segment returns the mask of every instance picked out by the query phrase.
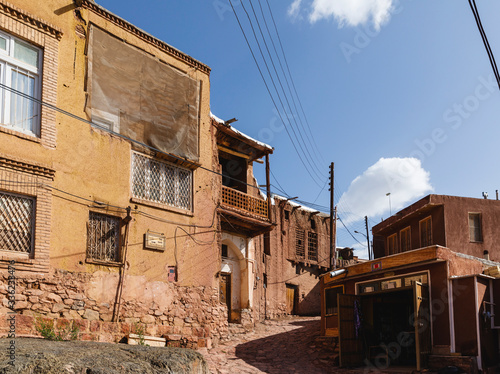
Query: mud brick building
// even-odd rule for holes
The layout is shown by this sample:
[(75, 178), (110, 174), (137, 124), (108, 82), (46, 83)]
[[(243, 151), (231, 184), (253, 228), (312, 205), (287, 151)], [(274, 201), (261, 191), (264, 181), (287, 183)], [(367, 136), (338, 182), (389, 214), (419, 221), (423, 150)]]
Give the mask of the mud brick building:
[(322, 331), (324, 335), (338, 337), (340, 349), (340, 361), (343, 366), (367, 365), (382, 368), (390, 365), (415, 367), (419, 370), (427, 367), (437, 370), (449, 365), (457, 366), (469, 373), (491, 370), (498, 366), (500, 354), (499, 338), (500, 324), (498, 319), (500, 294), (500, 287), (497, 239), (500, 234), (497, 223), (500, 218), (500, 201), (437, 195), (429, 195), (397, 213), (372, 228), (374, 239), (374, 260), (346, 267), (336, 272), (330, 272), (322, 275)]
[[(249, 330), (258, 320), (282, 314), (319, 314), (319, 274), (327, 269), (327, 217), (270, 195), (269, 158), (274, 149), (242, 133), (210, 112), (210, 68), (89, 0), (35, 2), (27, 0), (0, 1), (0, 99), (0, 336), (8, 333), (7, 313), (16, 311), (16, 335), (35, 335), (34, 316), (41, 316), (62, 327), (72, 320), (80, 326), (79, 340), (120, 341), (142, 324), (148, 336), (165, 337), (168, 346), (203, 347), (227, 335), (229, 323), (237, 323)], [(260, 188), (253, 174), (254, 165), (263, 164), (267, 171), (266, 188)], [(15, 270), (16, 291), (11, 296), (8, 284), (8, 266)]]
[[(210, 113), (210, 67), (141, 30), (93, 2), (52, 0), (41, 3), (25, 0), (16, 0), (11, 3), (1, 0), (0, 5), (0, 64), (2, 68), (0, 142), (0, 292), (2, 298), (0, 333), (6, 333), (8, 308), (7, 267), (12, 263), (16, 278), (15, 301), (18, 335), (34, 334), (33, 316), (40, 315), (62, 326), (69, 320), (79, 321), (81, 339), (118, 342), (139, 324), (144, 324), (148, 335), (165, 336), (169, 345), (202, 347), (227, 334), (228, 310), (220, 296), (222, 244), (232, 239), (234, 228), (251, 226), (248, 231), (235, 230), (245, 240), (238, 305), (228, 311), (234, 320), (242, 321), (241, 311), (246, 310), (250, 323), (260, 317), (253, 304), (263, 286), (253, 266), (260, 251), (260, 241), (250, 242), (251, 238), (272, 228), (265, 198), (250, 189), (237, 193), (223, 187), (219, 154), (249, 141), (239, 134), (230, 135), (235, 139), (220, 152), (218, 138), (223, 131), (214, 123)], [(258, 151), (244, 160), (246, 179), (253, 184), (252, 161), (272, 153), (272, 148), (250, 141), (250, 148)], [(249, 204), (235, 203), (235, 199), (250, 200), (260, 207), (257, 212)]]

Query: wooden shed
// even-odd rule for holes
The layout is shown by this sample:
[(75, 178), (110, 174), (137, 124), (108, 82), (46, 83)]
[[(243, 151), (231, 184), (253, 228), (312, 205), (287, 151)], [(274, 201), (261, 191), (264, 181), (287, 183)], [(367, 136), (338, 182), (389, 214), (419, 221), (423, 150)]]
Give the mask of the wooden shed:
[(324, 336), (338, 337), (340, 365), (345, 367), (366, 366), (378, 369), (397, 366), (415, 367), (418, 371), (426, 367), (438, 369), (448, 365), (459, 366), (469, 373), (499, 365), (499, 341), (500, 317), (495, 321), (495, 300), (500, 304), (500, 280), (490, 275), (483, 274), (483, 270), (500, 264), (455, 252), (447, 248), (438, 246), (430, 246), (369, 261), (324, 274), (321, 279), (322, 310), (321, 319), (321, 331)]

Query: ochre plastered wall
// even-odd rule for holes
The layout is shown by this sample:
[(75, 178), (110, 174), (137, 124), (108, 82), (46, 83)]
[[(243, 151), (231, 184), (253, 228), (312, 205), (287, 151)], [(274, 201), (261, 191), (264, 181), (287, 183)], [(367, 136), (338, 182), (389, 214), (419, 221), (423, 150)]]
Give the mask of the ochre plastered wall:
[[(185, 73), (199, 82), (201, 87), (199, 129), (199, 167), (193, 171), (193, 212), (182, 212), (131, 202), (130, 184), (132, 147), (129, 141), (93, 127), (88, 123), (46, 107), (42, 108), (41, 135), (39, 139), (4, 129), (0, 129), (0, 156), (26, 165), (28, 172), (16, 170), (18, 181), (30, 179), (30, 168), (40, 165), (49, 177), (39, 176), (37, 182), (50, 186), (29, 193), (37, 198), (37, 211), (45, 214), (37, 218), (36, 240), (33, 261), (8, 253), (1, 254), (4, 265), (11, 259), (17, 260), (18, 268), (42, 277), (50, 277), (49, 272), (57, 271), (91, 275), (92, 279), (82, 284), (82, 292), (96, 305), (89, 305), (89, 310), (99, 311), (99, 304), (108, 305), (116, 295), (120, 267), (86, 263), (87, 227), (90, 211), (125, 218), (126, 212), (122, 209), (130, 205), (132, 218), (126, 240), (122, 229), (122, 244), (126, 244), (127, 255), (124, 268), (123, 304), (144, 301), (147, 308), (170, 305), (178, 294), (168, 280), (168, 266), (177, 266), (175, 287), (206, 287), (208, 297), (217, 297), (218, 281), (215, 274), (220, 270), (219, 243), (215, 210), (219, 200), (220, 176), (203, 169), (212, 169), (214, 165), (215, 136), (210, 117), (210, 90), (209, 69), (196, 62), (190, 63), (190, 58), (172, 54), (131, 31), (125, 23), (102, 15), (86, 6), (77, 9), (71, 1), (51, 0), (40, 3), (27, 0), (14, 0), (7, 8), (21, 9), (18, 13), (0, 10), (1, 29), (15, 36), (26, 40), (42, 49), (44, 54), (42, 78), (42, 100), (85, 120), (90, 120), (85, 111), (86, 96), (85, 85), (87, 64), (85, 52), (89, 25), (93, 24)], [(143, 249), (143, 236), (148, 230), (164, 234), (166, 238), (166, 248), (164, 252)], [(0, 189), (15, 192), (25, 192), (22, 188), (1, 184)], [(26, 301), (26, 309), (37, 304)], [(16, 14), (28, 15), (21, 19)]]

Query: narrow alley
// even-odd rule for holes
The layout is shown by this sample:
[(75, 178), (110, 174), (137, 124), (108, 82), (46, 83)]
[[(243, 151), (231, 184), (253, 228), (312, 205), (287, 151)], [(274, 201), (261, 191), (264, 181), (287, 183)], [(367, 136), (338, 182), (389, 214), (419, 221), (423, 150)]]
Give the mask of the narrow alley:
[(234, 334), (230, 340), (221, 342), (218, 346), (202, 352), (207, 360), (212, 374), (261, 373), (296, 373), (319, 374), (337, 372), (338, 368), (335, 362), (334, 347), (319, 338), (320, 332), (320, 317), (294, 317), (280, 320), (269, 320), (257, 325), (254, 332), (243, 334)]

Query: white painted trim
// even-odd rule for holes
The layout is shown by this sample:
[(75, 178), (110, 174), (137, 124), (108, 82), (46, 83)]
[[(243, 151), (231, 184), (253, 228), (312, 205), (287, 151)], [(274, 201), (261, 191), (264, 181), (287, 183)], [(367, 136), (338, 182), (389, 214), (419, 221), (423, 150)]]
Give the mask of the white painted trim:
[(454, 322), (453, 301), (453, 289), (452, 280), (448, 278), (448, 298), (449, 310), (450, 332), (450, 353), (455, 353), (456, 349), (455, 335), (454, 326)]
[(478, 299), (477, 278), (478, 277), (474, 277), (474, 287), (475, 305), (476, 319), (475, 317), (476, 327), (476, 334), (477, 340), (478, 354), (477, 358), (478, 370), (482, 370), (482, 363), (481, 348), (480, 333), (479, 316)]

